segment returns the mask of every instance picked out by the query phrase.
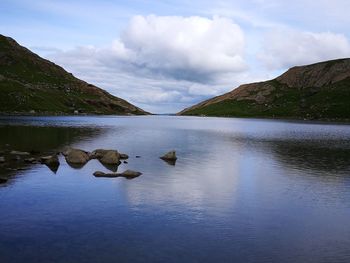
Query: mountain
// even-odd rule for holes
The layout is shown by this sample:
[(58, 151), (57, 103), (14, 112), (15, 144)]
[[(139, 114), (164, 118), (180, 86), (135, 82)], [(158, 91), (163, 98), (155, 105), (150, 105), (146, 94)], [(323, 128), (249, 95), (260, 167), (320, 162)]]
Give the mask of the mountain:
[(338, 59), (305, 66), (293, 67), (277, 78), (268, 81), (242, 85), (235, 89), (227, 93), (202, 102), (186, 109), (178, 113), (178, 115), (199, 115), (212, 116), (245, 117), (289, 118), (350, 120), (350, 59)]
[(0, 88), (1, 92), (0, 101), (0, 112), (3, 114), (20, 114), (24, 113), (41, 114), (72, 114), (75, 112), (90, 114), (118, 114), (122, 115), (131, 114), (139, 115), (148, 113), (120, 98), (116, 97), (101, 89), (76, 78), (61, 67), (47, 60), (40, 57), (24, 47), (20, 46), (16, 41), (9, 37), (0, 35)]

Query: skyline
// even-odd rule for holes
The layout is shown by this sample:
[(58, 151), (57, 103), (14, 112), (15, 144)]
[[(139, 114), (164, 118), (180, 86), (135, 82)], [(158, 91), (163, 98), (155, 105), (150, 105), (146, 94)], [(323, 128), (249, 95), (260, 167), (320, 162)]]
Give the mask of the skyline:
[(288, 1), (267, 1), (259, 0), (246, 2), (242, 1), (224, 1), (214, 4), (209, 1), (194, 1), (190, 4), (183, 1), (167, 1), (155, 4), (147, 1), (42, 1), (4, 1), (0, 5), (1, 12), (0, 25), (1, 33), (12, 38), (42, 56), (62, 66), (77, 77), (96, 85), (148, 111), (155, 113), (175, 112), (203, 100), (231, 90), (241, 84), (273, 78), (292, 66), (312, 63), (324, 60), (350, 57), (350, 33), (347, 27), (350, 20), (346, 13), (350, 6), (347, 1), (319, 1), (315, 4), (311, 1), (294, 1), (292, 6)]

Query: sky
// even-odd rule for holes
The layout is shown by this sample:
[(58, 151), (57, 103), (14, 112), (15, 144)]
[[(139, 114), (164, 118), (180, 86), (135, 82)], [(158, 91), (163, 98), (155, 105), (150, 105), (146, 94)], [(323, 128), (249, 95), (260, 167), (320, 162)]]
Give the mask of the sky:
[(34, 52), (62, 66), (77, 77), (95, 85), (148, 111), (155, 113), (174, 113), (203, 100), (229, 91), (245, 83), (268, 80), (274, 78), (292, 66), (303, 65), (331, 59), (350, 57), (350, 0), (296, 0), (292, 1), (278, 0), (225, 0), (209, 1), (205, 0), (179, 1), (171, 0), (157, 1), (139, 0), (117, 1), (99, 0), (0, 0), (0, 33), (11, 37)]

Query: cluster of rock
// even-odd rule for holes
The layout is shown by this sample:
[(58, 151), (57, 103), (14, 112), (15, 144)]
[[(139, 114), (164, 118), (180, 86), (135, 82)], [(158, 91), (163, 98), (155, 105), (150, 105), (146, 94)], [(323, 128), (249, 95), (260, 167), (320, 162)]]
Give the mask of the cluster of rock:
[[(86, 163), (93, 159), (97, 159), (104, 165), (108, 167), (112, 166), (116, 168), (114, 173), (106, 173), (99, 171), (94, 172), (93, 175), (96, 177), (105, 177), (109, 178), (122, 177), (129, 179), (135, 178), (141, 175), (141, 172), (131, 170), (127, 170), (121, 173), (117, 173), (117, 167), (121, 164), (121, 160), (124, 160), (124, 163), (128, 163), (125, 160), (130, 157), (124, 153), (120, 153), (116, 150), (97, 149), (91, 152), (86, 151), (79, 149), (69, 147), (62, 151), (61, 153), (65, 158), (66, 162), (73, 168), (79, 168), (83, 167)], [(38, 163), (44, 164), (48, 167), (54, 172), (57, 172), (60, 164), (59, 157), (59, 153), (38, 157), (31, 157), (31, 152), (12, 151), (8, 154), (10, 154), (12, 160), (18, 161), (24, 159), (24, 163), (40, 164)], [(175, 151), (171, 151), (160, 157), (163, 160), (174, 166), (177, 159)], [(0, 156), (0, 164), (3, 164), (7, 161), (4, 156)], [(8, 180), (4, 178), (0, 178), (0, 183), (6, 182)], [(13, 169), (14, 170), (18, 170), (21, 168)], [(136, 158), (140, 158), (140, 156), (136, 156)]]

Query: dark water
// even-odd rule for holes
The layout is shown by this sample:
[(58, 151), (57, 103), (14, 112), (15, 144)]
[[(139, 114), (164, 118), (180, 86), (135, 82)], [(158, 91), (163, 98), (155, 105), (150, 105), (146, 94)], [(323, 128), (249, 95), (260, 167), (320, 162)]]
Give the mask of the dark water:
[[(0, 170), (2, 176), (11, 177), (6, 184), (0, 184), (0, 262), (66, 262), (309, 262), (350, 262), (350, 126), (345, 125), (235, 119), (149, 116), (145, 117), (106, 117), (4, 118), (0, 119), (0, 149), (25, 150), (37, 150), (43, 152), (55, 152), (68, 145), (89, 150), (97, 148), (115, 148), (130, 155), (129, 163), (120, 165), (119, 170), (131, 169), (141, 171), (144, 175), (132, 180), (121, 178), (95, 178), (92, 174), (95, 170), (109, 171), (96, 160), (91, 161), (81, 169), (73, 169), (61, 158), (61, 165), (56, 174), (43, 165), (23, 165), (23, 171), (10, 171), (3, 166)], [(172, 148), (177, 150), (178, 160), (174, 167), (157, 158)]]

